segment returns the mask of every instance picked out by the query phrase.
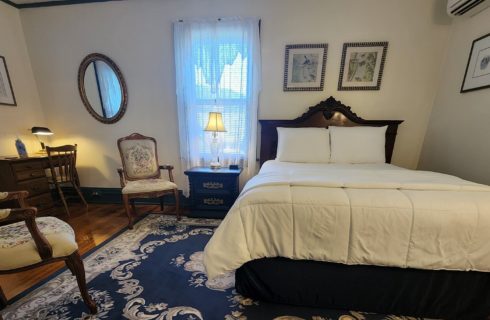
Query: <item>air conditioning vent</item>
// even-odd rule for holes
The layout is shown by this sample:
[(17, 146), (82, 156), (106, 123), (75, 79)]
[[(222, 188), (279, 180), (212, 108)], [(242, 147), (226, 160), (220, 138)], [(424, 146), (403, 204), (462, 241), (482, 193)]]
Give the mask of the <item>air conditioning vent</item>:
[(458, 16), (473, 16), (479, 13), (484, 10), (490, 6), (490, 0), (448, 0), (447, 11), (448, 15), (453, 17)]

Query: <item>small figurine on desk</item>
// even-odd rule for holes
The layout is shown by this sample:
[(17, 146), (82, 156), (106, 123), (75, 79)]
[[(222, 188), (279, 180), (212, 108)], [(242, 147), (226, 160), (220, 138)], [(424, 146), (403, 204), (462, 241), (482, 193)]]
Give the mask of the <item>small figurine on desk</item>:
[(27, 158), (28, 156), (25, 145), (19, 137), (18, 136), (15, 142), (15, 144), (17, 151), (17, 152), (20, 158)]

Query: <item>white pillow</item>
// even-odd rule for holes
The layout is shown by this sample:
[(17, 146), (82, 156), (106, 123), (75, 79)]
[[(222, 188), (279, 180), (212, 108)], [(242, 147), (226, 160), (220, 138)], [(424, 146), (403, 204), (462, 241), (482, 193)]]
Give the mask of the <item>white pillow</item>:
[(331, 162), (334, 163), (386, 163), (385, 152), (385, 143), (387, 126), (379, 127), (369, 127), (365, 126), (351, 127), (341, 127), (329, 126), (331, 146)]
[(278, 127), (278, 143), (276, 160), (287, 162), (318, 163), (328, 163), (330, 160), (330, 151), (329, 130), (324, 128), (288, 128)]

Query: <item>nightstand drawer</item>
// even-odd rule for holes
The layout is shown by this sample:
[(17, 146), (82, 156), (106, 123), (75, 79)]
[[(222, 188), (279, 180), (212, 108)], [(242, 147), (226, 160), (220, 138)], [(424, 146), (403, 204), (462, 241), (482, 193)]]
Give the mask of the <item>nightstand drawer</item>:
[(226, 177), (222, 178), (220, 177), (218, 178), (214, 176), (210, 175), (204, 175), (202, 176), (196, 176), (191, 183), (191, 187), (195, 193), (199, 193), (208, 194), (206, 193), (221, 194), (229, 194), (234, 193), (237, 188), (237, 182), (235, 178), (230, 178)]
[(214, 194), (215, 195), (196, 195), (193, 200), (195, 200), (193, 204), (196, 209), (211, 210), (228, 210), (233, 204), (235, 199), (230, 196), (222, 196)]

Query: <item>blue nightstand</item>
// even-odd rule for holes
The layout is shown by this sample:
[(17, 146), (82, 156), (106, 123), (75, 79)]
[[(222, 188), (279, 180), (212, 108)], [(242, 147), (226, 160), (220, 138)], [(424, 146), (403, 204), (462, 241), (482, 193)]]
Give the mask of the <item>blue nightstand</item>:
[(188, 176), (190, 189), (191, 210), (190, 217), (217, 218), (223, 218), (234, 203), (239, 193), (239, 175), (243, 169), (230, 169), (226, 168), (214, 169), (203, 167), (195, 167), (184, 172)]

